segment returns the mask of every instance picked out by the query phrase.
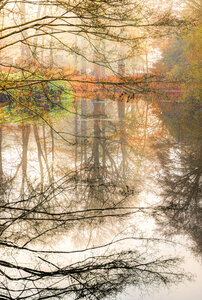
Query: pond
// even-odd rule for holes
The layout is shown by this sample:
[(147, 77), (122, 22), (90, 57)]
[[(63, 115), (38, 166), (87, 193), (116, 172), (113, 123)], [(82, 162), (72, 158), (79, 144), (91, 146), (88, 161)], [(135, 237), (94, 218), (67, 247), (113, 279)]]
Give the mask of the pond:
[(121, 100), (105, 99), (98, 96), (94, 99), (82, 98), (74, 101), (69, 109), (70, 113), (62, 118), (45, 118), (40, 122), (3, 123), (0, 128), (0, 245), (1, 299), (127, 299), (159, 300), (188, 299), (200, 300), (201, 291), (201, 253), (202, 249), (201, 228), (201, 180), (202, 166), (201, 133), (198, 119), (189, 120), (188, 107), (182, 108), (179, 104), (171, 105), (164, 99), (156, 100), (140, 98), (128, 103)]

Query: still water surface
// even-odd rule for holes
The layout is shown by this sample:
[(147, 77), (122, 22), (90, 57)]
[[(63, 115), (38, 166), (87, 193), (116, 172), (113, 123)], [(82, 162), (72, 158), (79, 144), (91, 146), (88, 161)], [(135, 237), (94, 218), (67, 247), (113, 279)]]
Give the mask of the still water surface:
[(5, 124), (1, 127), (0, 152), (0, 166), (1, 194), (0, 207), (1, 277), (0, 294), (3, 299), (60, 299), (104, 299), (112, 299), (177, 300), (200, 299), (202, 274), (201, 273), (201, 179), (202, 165), (200, 129), (197, 124), (193, 125), (194, 130), (187, 127), (184, 115), (179, 116), (176, 112), (176, 108), (141, 100), (131, 103), (117, 102), (98, 98), (94, 100), (82, 100), (75, 103), (71, 114), (63, 120), (49, 120), (43, 124), (38, 122), (27, 124)]

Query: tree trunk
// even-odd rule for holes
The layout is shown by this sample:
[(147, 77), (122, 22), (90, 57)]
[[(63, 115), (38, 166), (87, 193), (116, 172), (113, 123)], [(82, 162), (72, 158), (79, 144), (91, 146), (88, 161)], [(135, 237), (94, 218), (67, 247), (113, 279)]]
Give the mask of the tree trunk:
[(22, 178), (21, 191), (21, 195), (24, 196), (25, 180), (26, 182), (27, 176), (27, 160), (28, 144), (30, 132), (30, 125), (22, 125)]

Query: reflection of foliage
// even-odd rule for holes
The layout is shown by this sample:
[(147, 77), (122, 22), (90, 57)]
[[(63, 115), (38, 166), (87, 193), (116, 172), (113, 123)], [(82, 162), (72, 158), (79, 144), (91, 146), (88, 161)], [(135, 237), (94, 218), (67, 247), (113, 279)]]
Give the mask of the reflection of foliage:
[[(129, 216), (133, 213), (139, 211), (138, 207), (132, 210), (124, 206), (132, 192), (128, 191), (128, 195), (119, 184), (114, 182), (99, 182), (80, 177), (76, 172), (71, 172), (63, 178), (44, 187), (43, 193), (39, 187), (29, 185), (30, 192), (23, 196), (23, 202), (21, 196), (15, 198), (12, 205), (10, 204), (9, 197), (5, 195), (5, 203), (1, 206), (2, 212), (1, 225), (2, 223), (2, 239), (15, 241), (24, 245), (40, 241), (42, 243), (50, 238), (53, 242), (53, 236), (72, 230), (80, 226), (82, 229), (89, 228), (89, 225), (95, 227), (105, 221), (108, 225), (113, 219), (119, 220)], [(106, 203), (102, 203), (102, 197), (99, 202), (97, 198), (100, 194), (105, 196)], [(88, 200), (88, 194), (95, 197), (94, 201), (90, 197)], [(22, 230), (19, 232), (18, 228), (19, 226)]]
[[(159, 181), (162, 189), (162, 194), (164, 201), (157, 218), (160, 223), (162, 228), (166, 228), (164, 233), (168, 235), (183, 233), (187, 234), (191, 237), (195, 244), (194, 249), (197, 253), (202, 253), (202, 226), (201, 222), (202, 218), (202, 210), (201, 206), (202, 188), (201, 182), (202, 172), (202, 153), (199, 145), (198, 149), (196, 145), (193, 151), (190, 147), (184, 145), (184, 149), (175, 146), (171, 143), (163, 141), (163, 144), (156, 144), (158, 157), (162, 167), (161, 176)], [(166, 221), (167, 226), (164, 225)], [(175, 159), (172, 159), (174, 155)]]
[[(19, 264), (8, 262), (4, 260), (0, 260), (1, 272), (4, 279), (1, 283), (1, 293), (2, 299), (12, 299), (11, 295), (17, 299), (58, 299), (63, 296), (68, 295), (75, 295), (75, 299), (102, 299), (110, 295), (114, 296), (125, 287), (132, 284), (136, 286), (141, 286), (165, 284), (165, 285), (178, 282), (185, 278), (185, 274), (176, 272), (176, 267), (179, 261), (177, 259), (161, 258), (148, 258), (145, 255), (132, 251), (123, 252), (115, 254), (107, 254), (89, 257), (81, 261), (70, 265), (66, 265), (62, 267), (57, 264), (53, 263), (53, 257), (51, 261), (40, 257), (36, 267), (30, 268)], [(15, 287), (13, 284), (15, 281)]]
[[(75, 228), (78, 237), (82, 238), (85, 243), (90, 240), (79, 228), (88, 229), (92, 225), (94, 232), (97, 226), (103, 227), (107, 226), (107, 233), (112, 233), (111, 227), (115, 228), (117, 223), (125, 221), (124, 225), (128, 226), (131, 214), (144, 211), (142, 207), (129, 207), (137, 191), (133, 178), (128, 178), (132, 172), (127, 171), (124, 181), (122, 171), (117, 168), (119, 162), (113, 153), (108, 153), (110, 148), (104, 143), (106, 158), (103, 162), (100, 149), (104, 138), (98, 140), (99, 127), (95, 122), (96, 135), (94, 139), (92, 152), (85, 165), (78, 166), (76, 171), (65, 171), (64, 176), (58, 181), (52, 177), (48, 186), (45, 182), (42, 189), (33, 184), (29, 186), (29, 193), (15, 196), (11, 201), (8, 197), (1, 207), (2, 213), (2, 231), (1, 240), (2, 252), (11, 253), (10, 259), (6, 256), (0, 260), (1, 283), (0, 297), (9, 299), (57, 299), (66, 295), (72, 295), (76, 299), (100, 299), (115, 295), (131, 284), (137, 287), (156, 286), (163, 284), (175, 283), (185, 278), (178, 270), (178, 260), (174, 258), (165, 259), (160, 257), (152, 257), (150, 253), (145, 253), (142, 246), (139, 251), (121, 251), (122, 247), (118, 252), (107, 252), (109, 244), (100, 245), (100, 239), (96, 240), (96, 256), (94, 250), (89, 254), (85, 249), (80, 251), (79, 255), (84, 252), (84, 260), (80, 257), (78, 262), (72, 264), (71, 256), (65, 261), (66, 252), (65, 247), (60, 251), (54, 251), (54, 244), (60, 242), (61, 235), (69, 237)], [(21, 258), (27, 257), (27, 261), (32, 261), (29, 265), (23, 263)], [(117, 230), (113, 237), (112, 243), (117, 234)], [(99, 251), (104, 247), (104, 254)], [(124, 226), (120, 226), (122, 232)], [(145, 250), (150, 252), (149, 247)], [(129, 203), (126, 208), (125, 203)], [(131, 166), (131, 170), (135, 167)]]
[(201, 134), (201, 120), (202, 116), (200, 106), (193, 102), (193, 103), (188, 102), (184, 103), (178, 102), (171, 102), (169, 103), (163, 102), (158, 104), (158, 114), (169, 131), (171, 135), (175, 137), (179, 141), (183, 141), (188, 142), (192, 141), (194, 143), (199, 143), (202, 137)]
[[(58, 243), (58, 232), (62, 230), (67, 231), (74, 224), (81, 224), (85, 221), (99, 222), (103, 219), (113, 218), (120, 219), (140, 210), (138, 209), (113, 207), (97, 209), (78, 209), (71, 196), (71, 204), (64, 202), (61, 197), (63, 193), (68, 194), (76, 188), (71, 184), (77, 179), (76, 172), (71, 172), (61, 180), (51, 184), (41, 192), (36, 193), (35, 188), (28, 198), (20, 198), (14, 202), (7, 201), (0, 207), (2, 211), (2, 233), (0, 242), (1, 250), (7, 253), (0, 261), (0, 270), (1, 274), (0, 295), (3, 299), (58, 299), (67, 295), (74, 295), (76, 299), (102, 299), (108, 296), (114, 296), (128, 286), (132, 284), (139, 287), (166, 285), (179, 282), (187, 277), (178, 270), (179, 259), (175, 258), (151, 257), (151, 253), (132, 251), (106, 252), (114, 242), (88, 249), (93, 251), (88, 254), (86, 249), (77, 252), (85, 252), (84, 260), (71, 264), (63, 257), (72, 253), (65, 250), (57, 251), (38, 248), (42, 243), (33, 246), (33, 241), (45, 241), (47, 246), (48, 239), (52, 246), (56, 238)], [(22, 254), (29, 262), (31, 258), (32, 264), (28, 266), (21, 261)], [(16, 260), (7, 259), (7, 254), (11, 251)], [(104, 254), (99, 252), (104, 247)], [(99, 254), (94, 254), (95, 249)], [(74, 210), (69, 206), (73, 205)]]
[(6, 91), (1, 92), (0, 96), (1, 102), (8, 105), (3, 107), (1, 112), (3, 121), (6, 122), (12, 121), (16, 122), (25, 121), (30, 122), (34, 118), (36, 119), (53, 116), (55, 117), (63, 115), (67, 115), (68, 109), (72, 99), (72, 94), (68, 84), (66, 81), (50, 81), (41, 75), (30, 75), (30, 73), (24, 73), (23, 76), (19, 73), (9, 74), (2, 72), (1, 76), (6, 85)]

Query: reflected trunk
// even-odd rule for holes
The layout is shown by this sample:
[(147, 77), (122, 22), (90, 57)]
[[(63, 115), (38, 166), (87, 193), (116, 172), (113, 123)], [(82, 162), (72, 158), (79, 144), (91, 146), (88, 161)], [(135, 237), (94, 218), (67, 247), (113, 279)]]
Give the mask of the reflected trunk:
[(27, 181), (27, 161), (28, 147), (28, 143), (29, 139), (30, 131), (31, 126), (29, 125), (22, 125), (22, 176), (21, 193), (22, 197), (24, 197), (25, 191), (25, 184)]
[(118, 112), (120, 128), (120, 136), (121, 154), (122, 156), (121, 161), (122, 177), (124, 182), (126, 182), (126, 170), (127, 172), (126, 157), (127, 153), (126, 152), (126, 142), (124, 137), (125, 137), (124, 127), (125, 111), (125, 103), (120, 101), (118, 101)]

